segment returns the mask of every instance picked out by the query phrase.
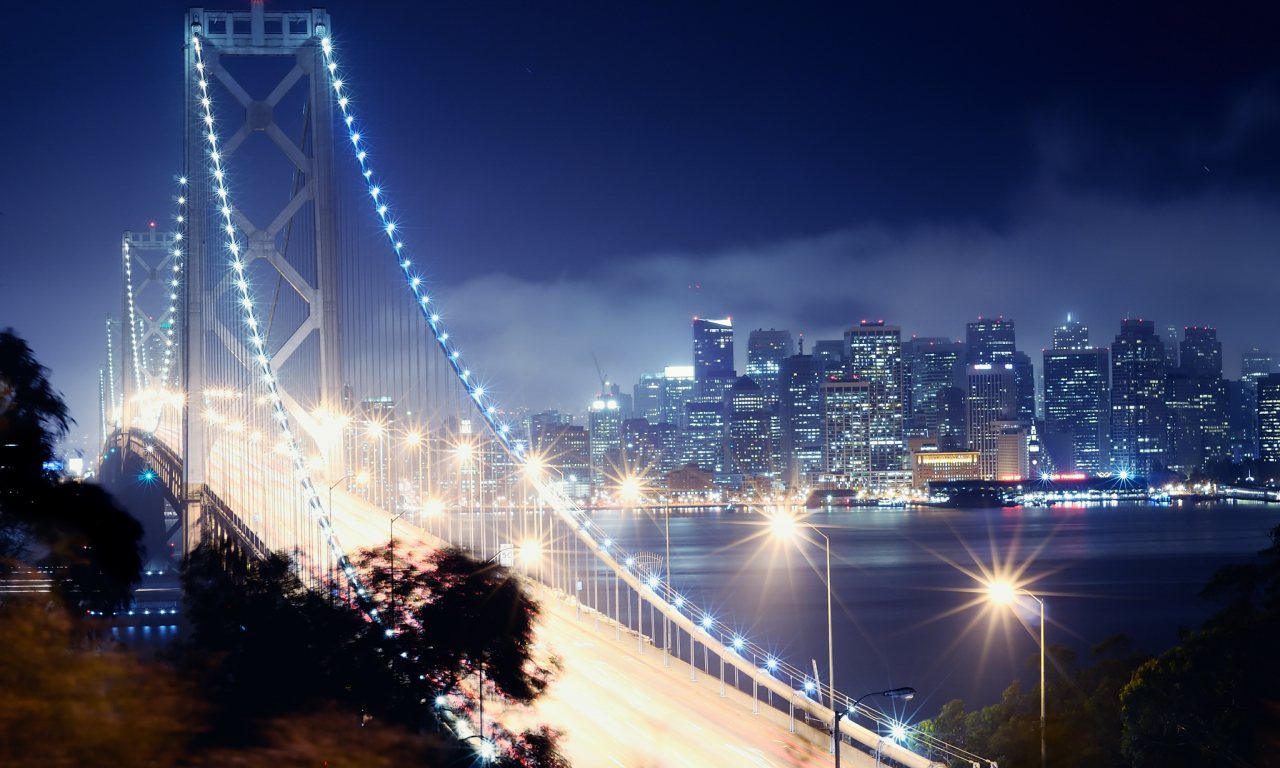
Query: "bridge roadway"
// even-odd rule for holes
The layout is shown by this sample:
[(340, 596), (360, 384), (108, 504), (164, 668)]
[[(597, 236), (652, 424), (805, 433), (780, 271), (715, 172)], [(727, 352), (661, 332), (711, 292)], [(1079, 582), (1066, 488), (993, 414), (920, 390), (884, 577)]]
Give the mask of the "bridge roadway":
[[(544, 598), (544, 620), (538, 631), (547, 650), (561, 657), (565, 672), (532, 712), (509, 713), (515, 726), (544, 722), (565, 732), (568, 753), (578, 766), (752, 765), (756, 766), (829, 765), (828, 736), (807, 725), (803, 710), (816, 708), (798, 693), (794, 735), (788, 713), (765, 705), (766, 686), (761, 686), (759, 713), (753, 713), (751, 697), (729, 686), (722, 698), (718, 677), (699, 670), (696, 682), (690, 681), (689, 664), (672, 657), (669, 668), (663, 668), (661, 651), (646, 643), (647, 653), (639, 653), (635, 634), (622, 626), (622, 642), (615, 642), (612, 622), (603, 616), (596, 632), (594, 615), (584, 608), (580, 616), (552, 591), (535, 582), (530, 585)], [(331, 520), (345, 550), (353, 554), (361, 547), (385, 544), (390, 532), (390, 514), (354, 494), (334, 488)], [(113, 436), (112, 444), (133, 455), (145, 457), (172, 504), (181, 504), (181, 460), (159, 442), (149, 449), (139, 434), (123, 433)], [(259, 553), (263, 544), (232, 510), (206, 492), (205, 501), (209, 523)], [(845, 720), (841, 730), (863, 743), (842, 748), (842, 764), (875, 766), (866, 751), (884, 743), (872, 732)], [(402, 519), (396, 526), (397, 541), (407, 548), (433, 548), (443, 541)], [(885, 751), (917, 768), (937, 766), (926, 759), (886, 744)]]
[[(544, 618), (537, 630), (540, 647), (560, 657), (564, 669), (549, 692), (530, 710), (504, 711), (498, 702), (486, 702), (485, 712), (514, 728), (527, 728), (542, 722), (563, 732), (566, 751), (575, 766), (618, 766), (622, 768), (648, 768), (660, 766), (758, 766), (762, 768), (832, 765), (827, 735), (805, 724), (802, 713), (797, 715), (795, 735), (790, 732), (789, 714), (760, 702), (759, 714), (753, 714), (751, 696), (729, 685), (721, 698), (719, 676), (699, 670), (691, 682), (689, 664), (672, 656), (664, 669), (661, 650), (648, 644), (640, 655), (635, 633), (622, 626), (620, 642), (615, 641), (613, 621), (602, 615), (596, 631), (595, 615), (584, 607), (579, 614), (570, 602), (534, 581), (529, 588), (542, 598)], [(332, 521), (347, 551), (388, 540), (390, 515), (353, 494), (335, 489)], [(407, 548), (432, 548), (442, 540), (403, 520), (396, 523), (396, 541)], [(877, 761), (860, 746), (844, 745), (841, 765), (874, 767)]]

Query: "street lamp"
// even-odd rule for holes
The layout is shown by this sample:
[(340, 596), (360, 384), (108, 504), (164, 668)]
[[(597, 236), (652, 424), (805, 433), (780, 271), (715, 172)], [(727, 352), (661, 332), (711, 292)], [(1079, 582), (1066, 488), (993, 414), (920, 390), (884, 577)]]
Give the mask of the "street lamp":
[[(856, 708), (861, 701), (872, 696), (879, 695), (887, 698), (908, 700), (914, 697), (916, 690), (910, 686), (878, 692), (867, 693), (860, 697), (851, 705), (842, 711), (836, 712), (833, 707), (834, 719), (832, 730), (835, 741), (835, 749), (834, 768), (840, 768), (840, 746), (841, 740), (839, 730), (839, 724), (845, 717), (856, 714)], [(895, 739), (897, 736), (896, 732), (899, 726), (895, 726)]]
[(389, 538), (390, 564), (392, 608), (393, 630), (398, 632), (398, 616), (395, 592), (394, 575), (394, 525), (397, 520), (411, 511), (407, 509), (391, 517)]
[(1020, 588), (1003, 581), (998, 581), (988, 584), (988, 596), (991, 601), (1000, 604), (1008, 604), (1014, 602), (1018, 594), (1027, 595), (1038, 602), (1040, 611), (1039, 649), (1040, 653), (1040, 720), (1041, 752), (1041, 767), (1045, 768), (1047, 761), (1047, 755), (1045, 739), (1046, 718), (1045, 703), (1045, 649), (1044, 626), (1044, 600), (1024, 588)]
[[(795, 533), (795, 527), (797, 523), (805, 525), (824, 538), (826, 555), (827, 620), (828, 638), (829, 684), (831, 710), (835, 712), (834, 660), (833, 647), (832, 608), (831, 557), (830, 539), (826, 534), (808, 522), (780, 514), (772, 517), (772, 523), (775, 533), (784, 538), (793, 538)], [(833, 739), (838, 742), (838, 735), (833, 732)], [(820, 687), (818, 693), (820, 701)], [(838, 750), (838, 745), (833, 748)]]

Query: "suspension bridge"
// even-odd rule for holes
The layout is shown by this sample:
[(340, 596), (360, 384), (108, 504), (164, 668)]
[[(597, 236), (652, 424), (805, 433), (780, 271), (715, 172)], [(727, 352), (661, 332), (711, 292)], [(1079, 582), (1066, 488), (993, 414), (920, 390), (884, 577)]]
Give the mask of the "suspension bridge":
[[(247, 11), (188, 10), (182, 30), (184, 158), (174, 188), (171, 221), (122, 236), (122, 315), (107, 322), (107, 362), (101, 377), (103, 463), (154, 482), (177, 515), (169, 542), (175, 560), (202, 541), (230, 539), (252, 554), (287, 553), (311, 585), (359, 600), (365, 589), (347, 553), (394, 539), (428, 547), (448, 543), (516, 568), (547, 609), (543, 628), (570, 672), (545, 707), (587, 752), (589, 764), (617, 763), (630, 718), (649, 718), (675, 756), (689, 764), (798, 764), (836, 750), (829, 724), (856, 702), (813, 669), (777, 656), (682, 595), (660, 559), (625, 550), (562, 490), (552, 454), (531, 449), (515, 416), (493, 396), (446, 328), (447, 305), (429, 291), (429, 259), (404, 237), (387, 171), (395, 165), (366, 137), (357, 78), (326, 10), (268, 12), (255, 0)], [(838, 726), (846, 763), (926, 768), (957, 757), (974, 766), (988, 762), (861, 704)], [(657, 743), (650, 733), (630, 753), (651, 763)], [(671, 736), (681, 720), (697, 730)], [(369, 606), (370, 620), (390, 623)]]

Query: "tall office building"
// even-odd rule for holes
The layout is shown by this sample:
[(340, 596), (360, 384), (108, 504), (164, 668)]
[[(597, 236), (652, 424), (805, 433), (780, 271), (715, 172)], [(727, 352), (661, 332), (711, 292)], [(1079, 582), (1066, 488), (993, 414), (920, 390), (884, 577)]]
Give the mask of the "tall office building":
[(771, 444), (770, 413), (762, 387), (747, 375), (738, 379), (725, 396), (724, 407), (726, 429), (724, 466), (727, 472), (737, 474), (771, 474), (773, 470)]
[(1274, 464), (1280, 461), (1280, 374), (1269, 374), (1257, 380), (1259, 458), (1264, 462)]
[(824, 361), (827, 366), (827, 370), (835, 370), (843, 368), (847, 362), (845, 355), (846, 341), (842, 340), (819, 340), (814, 342), (811, 353), (814, 357)]
[[(1179, 368), (1192, 378), (1221, 378), (1223, 366), (1222, 361), (1222, 344), (1216, 337), (1216, 328), (1190, 326), (1184, 329), (1184, 340), (1179, 344), (1180, 358)], [(1171, 344), (1173, 339), (1168, 340)]]
[(793, 354), (792, 334), (788, 331), (756, 329), (749, 334), (746, 374), (759, 385), (769, 406), (776, 406), (780, 398), (780, 377), (782, 361)]
[[(1055, 328), (1055, 349), (1043, 352), (1044, 392), (1044, 441), (1050, 451), (1055, 467), (1060, 471), (1096, 474), (1108, 470), (1107, 453), (1108, 428), (1110, 421), (1110, 365), (1108, 349), (1086, 349), (1076, 344), (1087, 341), (1087, 329), (1077, 323), (1077, 328), (1082, 332), (1060, 340)], [(1058, 348), (1059, 341), (1068, 345)]]
[(833, 361), (834, 368), (828, 368), (828, 361), (813, 355), (800, 354), (790, 357), (783, 361), (781, 373), (781, 400), (779, 406), (781, 438), (780, 452), (781, 462), (780, 471), (789, 488), (811, 479), (823, 470), (823, 447), (824, 437), (822, 417), (823, 406), (821, 385), (832, 375), (840, 378), (843, 373), (839, 361)]
[(969, 365), (984, 363), (993, 364), (1013, 363), (1013, 355), (1016, 349), (1014, 320), (1001, 318), (983, 318), (967, 324), (966, 343)]
[(651, 423), (656, 424), (662, 422), (663, 384), (663, 375), (659, 373), (642, 373), (639, 381), (633, 388), (633, 401), (634, 417), (643, 418)]
[(991, 364), (995, 366), (1011, 363), (1015, 378), (1016, 418), (1028, 421), (1035, 419), (1035, 397), (1036, 389), (1034, 368), (1028, 355), (1017, 351), (1015, 339), (1015, 320), (1002, 318), (982, 318), (967, 325), (967, 358), (969, 364)]
[(1228, 393), (1228, 413), (1230, 450), (1233, 463), (1239, 463), (1258, 458), (1258, 415), (1257, 380), (1243, 379), (1239, 381), (1227, 381)]
[(1174, 325), (1166, 325), (1166, 332), (1163, 338), (1164, 346), (1164, 350), (1165, 368), (1166, 372), (1171, 372), (1179, 368), (1180, 364), (1179, 357), (1179, 349), (1176, 341), (1178, 337), (1178, 328)]
[(828, 381), (821, 383), (823, 411), (824, 444), (823, 481), (844, 487), (868, 488), (872, 486), (870, 449), (871, 445), (871, 382), (864, 380)]
[(1017, 396), (1013, 362), (996, 363), (985, 363), (970, 364), (967, 368), (967, 408), (966, 419), (968, 435), (968, 450), (979, 452), (979, 468), (983, 479), (997, 479), (1000, 438), (1006, 427), (1017, 420)]
[(700, 319), (695, 317), (693, 321), (693, 350), (695, 380), (701, 381), (712, 375), (725, 376), (733, 376), (734, 364), (733, 332), (731, 319), (718, 320)]
[(845, 333), (849, 375), (854, 380), (867, 382), (869, 402), (868, 461), (869, 485), (875, 488), (907, 487), (910, 483), (903, 427), (903, 395), (901, 349), (901, 329), (897, 326), (886, 326), (883, 321), (872, 322), (864, 321), (859, 325), (848, 328)]
[(396, 483), (393, 474), (392, 443), (392, 432), (395, 422), (395, 402), (390, 396), (368, 397), (361, 404), (362, 438), (360, 446), (360, 470), (369, 474), (369, 482), (354, 487), (367, 500), (385, 510), (392, 509), (396, 496)]
[(663, 377), (661, 422), (670, 423), (684, 427), (685, 405), (695, 399), (695, 389), (694, 368), (690, 366), (667, 366), (664, 370)]
[(1271, 352), (1267, 349), (1253, 348), (1244, 352), (1242, 356), (1242, 379), (1255, 381), (1272, 373), (1272, 363)]
[(590, 437), (585, 427), (572, 425), (567, 423), (548, 423), (535, 428), (530, 439), (530, 444), (536, 455), (542, 457), (548, 468), (559, 474), (559, 479), (575, 482), (586, 480), (589, 475), (591, 466)]
[(1079, 321), (1073, 321), (1069, 313), (1066, 323), (1055, 328), (1053, 332), (1053, 351), (1064, 351), (1088, 349), (1088, 328)]
[(1173, 470), (1186, 475), (1204, 469), (1207, 463), (1228, 459), (1231, 453), (1229, 392), (1227, 382), (1222, 379), (1222, 344), (1216, 337), (1216, 329), (1192, 326), (1184, 329), (1184, 338), (1179, 346), (1181, 366), (1171, 374), (1166, 406), (1169, 414), (1169, 449), (1166, 463)]
[(911, 435), (937, 437), (941, 427), (945, 425), (942, 416), (943, 405), (941, 399), (943, 391), (964, 381), (965, 349), (963, 344), (955, 343), (944, 337), (910, 338), (902, 343), (902, 364), (903, 370), (905, 427)]
[(1112, 358), (1111, 437), (1110, 461), (1112, 470), (1123, 475), (1149, 475), (1156, 466), (1167, 461), (1168, 438), (1167, 385), (1165, 346), (1156, 332), (1153, 321), (1125, 319), (1111, 349)]
[(589, 410), (590, 444), (590, 463), (591, 481), (598, 484), (619, 472), (622, 455), (622, 422), (628, 418), (621, 408), (615, 393), (605, 393), (598, 396), (593, 402)]
[(705, 471), (718, 473), (724, 471), (724, 450), (725, 416), (723, 403), (690, 402), (686, 404), (685, 427), (681, 432), (683, 464), (692, 464)]
[(667, 423), (653, 424), (644, 419), (635, 418), (624, 421), (622, 425), (622, 438), (623, 454), (627, 471), (634, 476), (656, 477), (665, 476), (680, 461), (679, 432), (675, 425)]

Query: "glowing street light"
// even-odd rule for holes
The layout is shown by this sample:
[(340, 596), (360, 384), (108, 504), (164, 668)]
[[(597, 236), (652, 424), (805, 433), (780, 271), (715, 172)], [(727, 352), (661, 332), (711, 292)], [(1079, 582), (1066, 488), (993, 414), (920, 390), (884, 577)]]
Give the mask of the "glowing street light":
[(988, 598), (994, 603), (1004, 605), (1015, 603), (1017, 595), (1025, 595), (1037, 601), (1040, 612), (1039, 642), (1040, 658), (1040, 724), (1041, 746), (1041, 767), (1045, 768), (1047, 761), (1047, 754), (1045, 740), (1046, 715), (1045, 704), (1045, 648), (1044, 625), (1044, 603), (1043, 599), (1027, 590), (1004, 581), (996, 581), (988, 584), (987, 589)]
[[(827, 613), (829, 678), (830, 702), (832, 711), (836, 711), (834, 676), (834, 653), (832, 611), (831, 550), (829, 537), (815, 526), (803, 520), (799, 520), (780, 513), (772, 518), (771, 525), (776, 535), (785, 539), (793, 539), (800, 525), (804, 525), (823, 537), (825, 543), (826, 565)], [(839, 738), (837, 730), (833, 728), (832, 739), (838, 744)], [(838, 752), (838, 746), (834, 747)]]
[[(860, 697), (842, 711), (833, 709), (834, 719), (832, 730), (832, 734), (835, 739), (834, 768), (840, 768), (840, 741), (839, 724), (846, 717), (856, 714), (856, 709), (860, 702), (869, 697), (878, 695), (892, 699), (910, 700), (916, 695), (916, 689), (909, 687), (904, 687), (878, 692), (867, 693)], [(891, 727), (891, 737), (896, 741), (902, 741), (906, 736), (906, 729), (901, 723), (894, 723)]]

